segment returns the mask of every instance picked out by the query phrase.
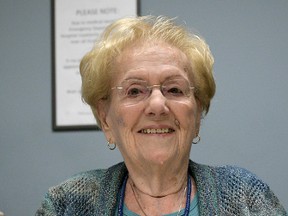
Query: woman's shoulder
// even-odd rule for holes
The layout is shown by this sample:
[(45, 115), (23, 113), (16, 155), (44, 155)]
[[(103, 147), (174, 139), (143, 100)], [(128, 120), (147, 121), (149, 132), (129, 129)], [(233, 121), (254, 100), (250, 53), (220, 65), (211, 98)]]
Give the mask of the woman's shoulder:
[(249, 182), (258, 181), (262, 182), (262, 181), (257, 175), (250, 171), (245, 168), (233, 165), (221, 165), (215, 166), (207, 165), (196, 163), (191, 161), (190, 166), (192, 170), (197, 174), (195, 175), (204, 176), (210, 176), (214, 178), (218, 179), (222, 181), (225, 180), (230, 181), (233, 179), (249, 183)]
[(48, 195), (50, 199), (54, 199), (61, 200), (61, 198), (67, 198), (67, 193), (70, 197), (79, 196), (79, 194), (86, 195), (92, 193), (97, 193), (104, 181), (107, 181), (107, 179), (111, 179), (114, 173), (120, 172), (123, 168), (123, 163), (118, 163), (120, 164), (113, 165), (113, 166), (106, 169), (98, 169), (80, 172), (80, 173), (74, 175), (60, 183), (56, 185), (49, 188), (47, 195)]
[(269, 186), (260, 178), (254, 173), (244, 168), (238, 166), (232, 165), (227, 165), (215, 166), (199, 164), (192, 162), (192, 169), (194, 174), (198, 180), (198, 182), (206, 181), (209, 179), (209, 183), (213, 186), (224, 191), (232, 190), (230, 191), (234, 193), (240, 193), (238, 192), (244, 193), (248, 196), (250, 192), (253, 192), (253, 196), (257, 194), (265, 193), (265, 191), (270, 191)]
[[(221, 207), (225, 214), (240, 215), (245, 215), (246, 211), (255, 212), (255, 215), (286, 215), (284, 208), (281, 205), (278, 199), (268, 185), (255, 174), (247, 169), (232, 165), (214, 166), (199, 164), (190, 161), (190, 168), (196, 180), (196, 183), (201, 197), (206, 200), (217, 200), (217, 202)], [(208, 190), (210, 194), (206, 194)]]
[(124, 164), (122, 162), (105, 169), (97, 169), (85, 171), (78, 173), (74, 175), (57, 185), (53, 187), (52, 188), (52, 189), (56, 189), (64, 191), (76, 189), (74, 188), (81, 188), (83, 191), (83, 188), (90, 188), (94, 190), (98, 188), (100, 183), (107, 178), (114, 175), (118, 172), (121, 173), (123, 169), (124, 168), (125, 168)]
[(126, 167), (123, 163), (119, 163), (107, 169), (98, 169), (82, 172), (77, 174), (57, 185), (50, 188), (46, 194), (41, 206), (37, 211), (36, 215), (64, 215), (64, 211), (66, 215), (87, 215), (83, 213), (88, 211), (95, 212), (95, 205), (100, 198), (104, 200), (107, 193), (113, 193), (118, 189), (110, 185), (106, 187), (109, 184), (116, 184), (116, 182), (121, 176), (125, 174)]

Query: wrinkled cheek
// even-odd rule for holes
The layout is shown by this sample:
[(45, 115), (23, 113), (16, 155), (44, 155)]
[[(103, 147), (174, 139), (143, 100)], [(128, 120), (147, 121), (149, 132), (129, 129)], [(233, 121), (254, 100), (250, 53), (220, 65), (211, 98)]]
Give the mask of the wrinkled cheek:
[(113, 125), (114, 128), (121, 127), (126, 127), (126, 124), (124, 119), (125, 117), (125, 110), (124, 112), (123, 107), (119, 106), (119, 107), (113, 110), (110, 116), (111, 116), (112, 122), (115, 122), (113, 123), (117, 125)]
[(117, 124), (118, 124), (118, 126), (126, 128), (127, 127), (128, 127), (129, 122), (127, 122), (131, 116), (130, 114), (128, 116), (127, 113), (130, 113), (132, 112), (128, 109), (127, 111), (127, 106), (121, 105), (120, 105), (115, 116)]
[(184, 101), (176, 101), (177, 104), (173, 104), (177, 106), (179, 111), (181, 110), (181, 114), (177, 116), (182, 119), (177, 119), (182, 121), (179, 123), (186, 128), (190, 126), (191, 120), (196, 122), (197, 114), (197, 106), (195, 102), (195, 105), (191, 104), (191, 101), (188, 102)]
[(115, 121), (114, 121), (116, 125), (113, 126), (115, 130), (115, 132), (117, 135), (117, 137), (121, 140), (117, 140), (120, 141), (122, 144), (122, 142), (126, 142), (129, 136), (129, 131), (130, 131), (127, 123), (127, 119), (125, 122), (125, 116), (119, 115), (117, 116), (115, 116)]
[(121, 116), (118, 116), (116, 119), (117, 125), (122, 127), (126, 127), (126, 124), (124, 120)]
[(124, 118), (120, 116), (115, 119), (117, 124), (118, 125), (113, 127), (117, 130), (115, 130), (116, 137), (116, 141), (119, 149), (124, 159), (127, 159), (127, 157), (131, 157), (131, 150), (132, 150), (136, 140), (135, 139), (132, 135), (131, 133), (131, 129), (129, 126), (129, 122), (126, 122), (125, 120), (125, 116)]

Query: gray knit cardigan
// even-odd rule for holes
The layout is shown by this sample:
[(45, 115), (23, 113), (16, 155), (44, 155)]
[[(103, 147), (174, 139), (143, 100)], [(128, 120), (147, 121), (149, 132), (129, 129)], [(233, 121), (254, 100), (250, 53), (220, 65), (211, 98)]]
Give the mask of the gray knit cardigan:
[[(287, 215), (287, 214), (269, 187), (253, 174), (245, 169), (229, 166), (214, 167), (205, 165), (201, 165), (190, 161), (189, 166), (189, 171), (195, 180), (198, 190), (200, 215), (205, 216), (228, 216), (233, 215), (266, 216)], [(107, 169), (90, 171), (79, 174), (69, 179), (56, 187), (52, 187), (46, 195), (41, 207), (36, 211), (36, 216), (111, 216), (115, 215), (119, 194), (119, 190), (127, 173), (127, 170), (124, 163), (120, 163)]]

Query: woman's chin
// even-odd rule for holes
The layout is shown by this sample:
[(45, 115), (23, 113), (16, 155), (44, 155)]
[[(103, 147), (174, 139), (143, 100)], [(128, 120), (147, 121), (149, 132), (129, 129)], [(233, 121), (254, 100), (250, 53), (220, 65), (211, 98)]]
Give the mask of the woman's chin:
[(156, 165), (160, 165), (162, 166), (168, 163), (174, 162), (174, 161), (176, 157), (166, 153), (166, 154), (162, 152), (163, 153), (158, 153), (158, 155), (156, 152), (152, 153), (146, 156), (144, 156), (144, 160), (147, 165), (149, 164), (152, 165), (150, 164)]

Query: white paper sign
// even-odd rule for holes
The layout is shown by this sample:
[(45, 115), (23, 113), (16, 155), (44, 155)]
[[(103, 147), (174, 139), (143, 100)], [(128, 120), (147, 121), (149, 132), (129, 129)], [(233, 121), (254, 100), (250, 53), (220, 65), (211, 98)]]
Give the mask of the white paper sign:
[(106, 26), (117, 19), (128, 16), (137, 16), (137, 0), (54, 0), (54, 75), (53, 79), (54, 89), (54, 129), (87, 129), (89, 126), (96, 127), (96, 122), (89, 106), (83, 103), (81, 99), (81, 79), (79, 71), (79, 64), (82, 57), (92, 48), (95, 41), (103, 31)]

